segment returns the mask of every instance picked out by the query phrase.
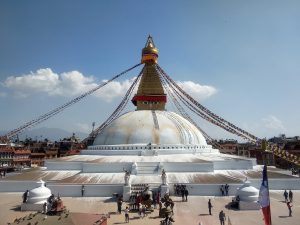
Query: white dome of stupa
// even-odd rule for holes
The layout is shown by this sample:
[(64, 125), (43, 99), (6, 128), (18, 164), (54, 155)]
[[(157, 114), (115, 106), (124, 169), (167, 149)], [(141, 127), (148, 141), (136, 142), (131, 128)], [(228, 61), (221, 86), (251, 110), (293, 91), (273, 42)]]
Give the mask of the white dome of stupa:
[(94, 142), (93, 145), (103, 145), (146, 144), (150, 143), (155, 144), (167, 145), (171, 144), (180, 144), (182, 145), (191, 144), (207, 146), (206, 141), (199, 129), (183, 117), (173, 112), (154, 110), (156, 111), (148, 110), (139, 110), (137, 111), (129, 112), (122, 115), (106, 127), (103, 131), (99, 133)]
[(46, 202), (47, 200), (51, 195), (51, 190), (49, 188), (45, 187), (45, 182), (41, 180), (42, 181), (36, 182), (41, 185), (40, 186), (29, 191), (29, 194), (27, 203), (35, 204), (40, 203)]
[(246, 179), (246, 180), (241, 187), (240, 186), (237, 190), (236, 196), (239, 196), (241, 201), (250, 202), (256, 202), (258, 201), (259, 191), (258, 189), (252, 186), (251, 187), (251, 182)]

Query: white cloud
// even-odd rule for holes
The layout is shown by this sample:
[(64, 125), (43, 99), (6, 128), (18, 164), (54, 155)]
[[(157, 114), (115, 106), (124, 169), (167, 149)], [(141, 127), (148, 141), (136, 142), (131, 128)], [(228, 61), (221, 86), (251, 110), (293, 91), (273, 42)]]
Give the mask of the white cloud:
[(78, 123), (77, 122), (76, 127), (79, 128), (79, 131), (85, 133), (90, 133), (92, 130), (92, 126), (88, 124), (84, 123)]
[(13, 76), (8, 77), (4, 82), (4, 86), (13, 90), (17, 97), (26, 97), (38, 93), (46, 93), (51, 96), (55, 95), (62, 96), (73, 96), (77, 95), (94, 87), (97, 85), (94, 81), (94, 77), (86, 77), (78, 71), (73, 71), (60, 74), (55, 73), (49, 68), (44, 69), (40, 69), (35, 72), (32, 72), (29, 74), (13, 77)]
[(0, 97), (6, 97), (8, 95), (4, 92), (0, 92)]
[(272, 115), (271, 115), (267, 116), (268, 117), (262, 119), (263, 125), (268, 129), (276, 131), (284, 131), (286, 130), (281, 120), (279, 120), (276, 116)]
[(199, 100), (203, 100), (208, 98), (213, 95), (217, 93), (217, 89), (211, 86), (198, 84), (191, 81), (177, 81), (177, 84), (184, 90), (188, 93), (194, 98), (198, 99)]
[[(113, 100), (113, 99), (117, 97), (124, 96), (127, 91), (130, 87), (135, 79), (135, 76), (134, 78), (120, 82), (116, 81), (113, 81), (107, 85), (100, 89), (95, 93), (95, 96), (102, 98), (109, 102)], [(135, 93), (135, 91), (132, 92)]]
[[(65, 73), (58, 74), (54, 72), (49, 68), (44, 69), (40, 69), (29, 74), (18, 76), (10, 76), (3, 83), (5, 87), (11, 89), (17, 97), (25, 97), (40, 93), (44, 93), (50, 96), (58, 96), (75, 97), (97, 86), (99, 82), (97, 82), (93, 76), (86, 76), (77, 71), (63, 72)], [(122, 81), (114, 81), (97, 91), (94, 95), (108, 102), (113, 100), (114, 98), (123, 96), (129, 88), (135, 78)], [(202, 85), (189, 81), (177, 81), (178, 85), (198, 100), (202, 100), (207, 98), (216, 93), (217, 91), (214, 87)]]

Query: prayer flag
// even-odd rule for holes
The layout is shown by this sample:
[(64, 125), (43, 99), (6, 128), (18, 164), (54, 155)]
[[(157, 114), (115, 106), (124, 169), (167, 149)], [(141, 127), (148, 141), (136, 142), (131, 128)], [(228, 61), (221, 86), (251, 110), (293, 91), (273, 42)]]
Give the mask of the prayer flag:
[(261, 207), (263, 213), (265, 225), (271, 225), (271, 216), (270, 205), (269, 190), (267, 174), (267, 166), (265, 165), (263, 169), (263, 178), (259, 193), (259, 203)]

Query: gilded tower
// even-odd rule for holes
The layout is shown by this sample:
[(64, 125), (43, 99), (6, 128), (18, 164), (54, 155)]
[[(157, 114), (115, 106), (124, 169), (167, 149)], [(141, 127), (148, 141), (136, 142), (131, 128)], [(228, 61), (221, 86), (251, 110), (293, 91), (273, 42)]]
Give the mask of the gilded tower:
[(158, 55), (158, 50), (155, 46), (153, 40), (151, 36), (149, 36), (145, 46), (142, 50), (142, 58), (141, 62), (145, 64), (143, 69), (143, 73), (138, 89), (137, 94), (133, 97), (132, 101), (135, 106), (137, 106), (137, 110), (165, 110), (165, 106), (167, 98), (165, 93), (158, 73), (155, 68), (155, 64), (157, 63)]

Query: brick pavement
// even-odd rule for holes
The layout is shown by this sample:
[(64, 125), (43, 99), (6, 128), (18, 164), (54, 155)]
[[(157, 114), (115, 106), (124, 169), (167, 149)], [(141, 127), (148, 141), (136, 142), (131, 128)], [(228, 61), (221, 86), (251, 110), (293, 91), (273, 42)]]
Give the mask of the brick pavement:
[[(175, 221), (174, 225), (198, 225), (201, 220), (203, 225), (219, 225), (218, 214), (222, 208), (225, 212), (226, 216), (229, 216), (233, 225), (264, 225), (262, 218), (262, 214), (260, 210), (254, 211), (238, 211), (226, 209), (225, 205), (232, 200), (230, 197), (211, 197), (213, 208), (213, 216), (208, 216), (207, 202), (210, 197), (190, 196), (188, 202), (181, 202), (179, 197), (172, 197), (176, 204), (174, 209), (175, 217), (174, 215)], [(65, 197), (63, 199), (64, 203), (71, 212), (102, 213), (109, 213), (110, 217), (107, 224), (124, 224), (124, 214), (116, 214), (117, 204), (109, 198), (78, 198)], [(273, 191), (271, 192), (272, 216), (273, 225), (299, 225), (300, 217), (300, 192), (295, 192), (293, 211), (293, 217), (288, 217), (288, 210), (286, 206), (282, 201), (283, 197), (281, 192)], [(5, 225), (9, 222), (11, 222), (16, 218), (29, 214), (29, 212), (20, 212), (18, 206), (21, 200), (21, 193), (0, 193), (0, 225)], [(158, 218), (158, 210), (155, 211), (143, 219), (140, 219), (137, 213), (130, 213), (130, 224), (135, 225), (142, 225), (146, 224), (153, 225), (159, 224), (160, 218)]]

